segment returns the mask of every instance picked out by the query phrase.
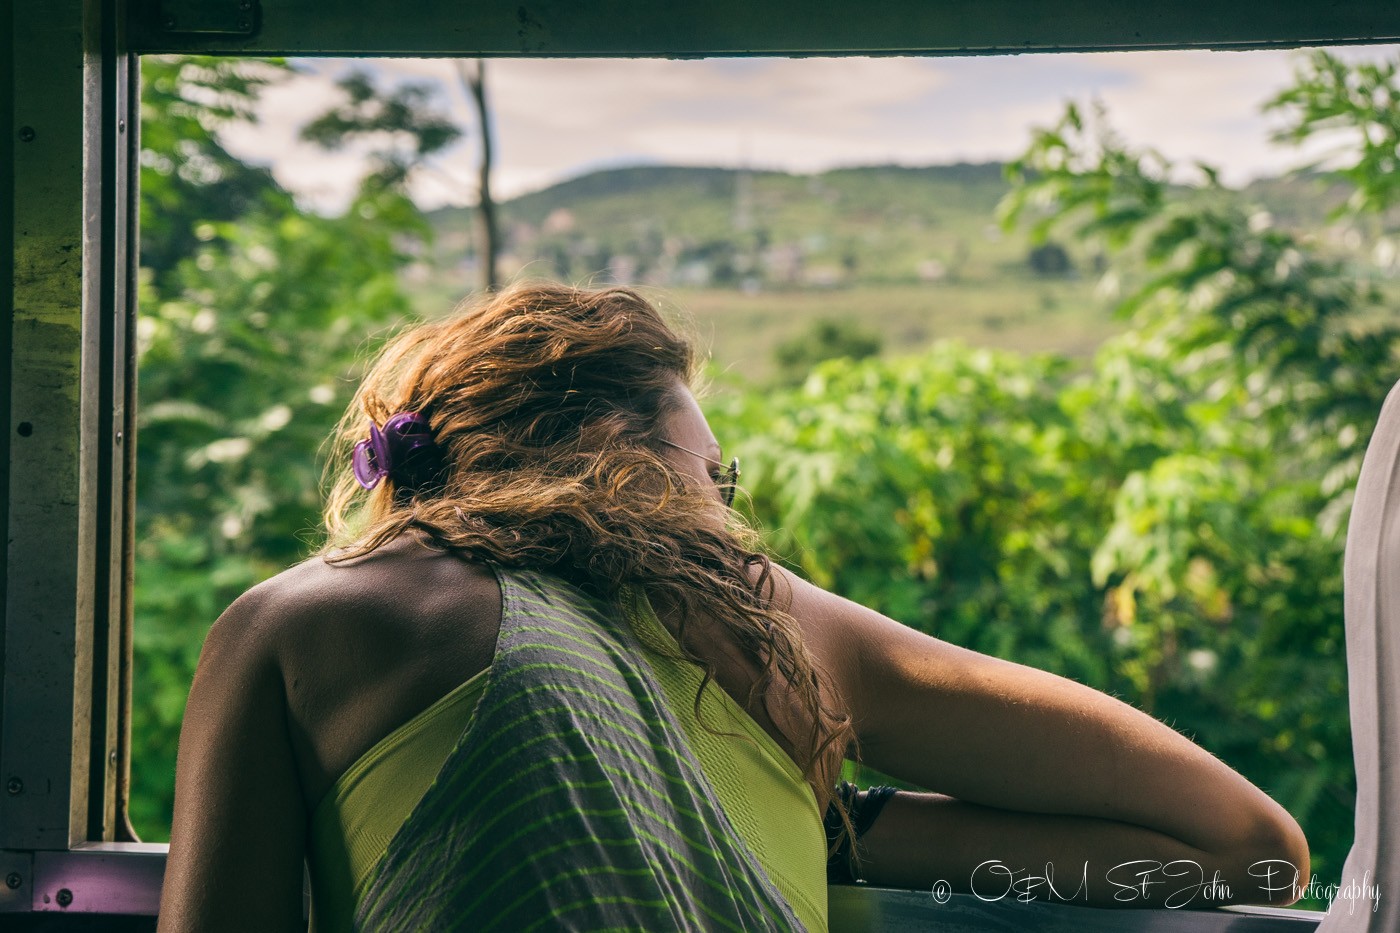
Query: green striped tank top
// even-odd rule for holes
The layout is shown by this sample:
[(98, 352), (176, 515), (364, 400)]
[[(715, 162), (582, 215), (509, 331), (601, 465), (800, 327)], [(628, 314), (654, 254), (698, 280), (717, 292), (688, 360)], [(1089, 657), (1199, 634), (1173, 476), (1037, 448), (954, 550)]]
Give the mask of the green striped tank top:
[(498, 569), (503, 611), (496, 651), (473, 721), (374, 869), (356, 912), (355, 926), (367, 930), (545, 930), (558, 929), (801, 930), (795, 911), (741, 838), (696, 757), (618, 605), (594, 600), (558, 578), (526, 571)]

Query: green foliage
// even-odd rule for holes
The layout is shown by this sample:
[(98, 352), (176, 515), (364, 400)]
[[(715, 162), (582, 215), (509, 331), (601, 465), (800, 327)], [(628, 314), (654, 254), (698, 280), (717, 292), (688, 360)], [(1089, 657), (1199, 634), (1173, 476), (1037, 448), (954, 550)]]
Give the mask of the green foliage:
[(880, 354), (883, 342), (880, 336), (850, 319), (824, 318), (813, 323), (803, 332), (781, 343), (775, 348), (774, 355), (778, 368), (778, 381), (789, 384), (802, 381), (816, 364), (829, 359), (846, 358), (857, 360)]
[(369, 72), (356, 69), (336, 83), (344, 99), (333, 108), (305, 125), (301, 131), (301, 138), (332, 151), (341, 149), (354, 141), (371, 141), (377, 146), (371, 154), (372, 168), (363, 181), (366, 190), (402, 190), (410, 174), (430, 156), (447, 148), (461, 136), (461, 130), (446, 117), (433, 109), (434, 87), (429, 84), (406, 84), (387, 92), (377, 89)]
[(1154, 218), (1167, 207), (1168, 187), (1165, 178), (1167, 165), (1160, 154), (1153, 152), (1138, 154), (1127, 151), (1108, 127), (1101, 107), (1096, 107), (1087, 121), (1077, 105), (1069, 104), (1057, 126), (1035, 130), (1032, 144), (1026, 153), (1006, 166), (1005, 173), (1013, 188), (997, 208), (1005, 228), (1013, 230), (1018, 222), (1028, 220), (1033, 243), (1046, 243), (1053, 228), (1070, 228), (1080, 239), (1102, 239), (1112, 248), (1121, 248), (1138, 224)]
[[(181, 206), (166, 216), (166, 238), (143, 257), (147, 267), (138, 335), (141, 366), (138, 460), (134, 727), (132, 820), (143, 836), (161, 838), (168, 832), (177, 732), (204, 632), (227, 605), (247, 588), (304, 557), (315, 537), (320, 508), (318, 452), (348, 402), (368, 338), (410, 312), (397, 275), (430, 233), (411, 201), (399, 191), (368, 184), (343, 216), (330, 217), (301, 212), (275, 183), (261, 175), (261, 197), (222, 204), (205, 187), (222, 191), (226, 179), (243, 177), (236, 168), (216, 173), (187, 170), (181, 142), (171, 139), (170, 174), (160, 175), (161, 160), (149, 159), (143, 174), (143, 210), (155, 215), (165, 210), (162, 198), (174, 197)], [(234, 105), (205, 114), (208, 99), (189, 76), (216, 82), (231, 72), (222, 61), (197, 67), (186, 60), (155, 60), (146, 87), (157, 103), (143, 110), (146, 120), (163, 120), (171, 111), (164, 98), (185, 100), (180, 109), (201, 146), (199, 157), (232, 160), (211, 136), (199, 137), (196, 129), (243, 117), (266, 82), (232, 82)], [(142, 129), (148, 141), (163, 139), (160, 129)]]
[(1027, 256), (1027, 266), (1039, 277), (1060, 277), (1072, 274), (1074, 270), (1074, 264), (1065, 249), (1057, 243), (1046, 242), (1032, 248)]
[(1108, 671), (1102, 660), (1106, 641), (1087, 651), (1081, 632), (1096, 629), (1099, 607), (1085, 582), (1095, 528), (1104, 523), (1102, 496), (1091, 495), (1101, 479), (1080, 467), (1078, 442), (1057, 397), (1069, 367), (1052, 356), (1028, 358), (941, 343), (924, 356), (887, 361), (834, 360), (820, 365), (803, 386), (787, 392), (734, 399), (710, 413), (717, 432), (728, 444), (737, 444), (745, 465), (745, 491), (777, 551), (790, 566), (828, 588), (958, 644), (1072, 672), (1088, 682), (1103, 682)]
[(292, 73), (292, 67), (277, 59), (229, 59), (198, 56), (147, 56), (142, 58), (141, 196), (140, 213), (142, 262), (157, 275), (159, 283), (201, 244), (194, 233), (202, 222), (229, 220), (255, 209), (265, 200), (289, 208), (289, 199), (265, 168), (246, 164), (228, 153), (215, 133), (228, 123), (255, 121), (254, 106), (262, 90)]
[[(1394, 61), (1350, 65), (1325, 50), (1315, 50), (1296, 71), (1293, 84), (1265, 104), (1266, 111), (1283, 111), (1289, 122), (1275, 133), (1273, 140), (1297, 145), (1320, 136), (1341, 140), (1329, 155), (1342, 157), (1346, 163), (1337, 172), (1353, 188), (1351, 199), (1336, 212), (1381, 214), (1400, 200), (1400, 89), (1395, 84), (1398, 62)], [(1308, 168), (1318, 168), (1324, 158)]]
[[(1117, 311), (1133, 324), (1131, 367), (1153, 375), (1155, 397), (1172, 399), (1169, 416), (1198, 428), (1177, 439), (1215, 453), (1248, 458), (1260, 469), (1262, 460), (1287, 461), (1286, 480), (1316, 487), (1320, 510), (1330, 508), (1334, 534), (1379, 406), (1395, 377), (1395, 324), (1362, 327), (1361, 319), (1380, 299), (1341, 262), (1321, 256), (1303, 236), (1272, 228), (1264, 212), (1234, 199), (1219, 198), (1214, 172), (1205, 166), (1207, 185), (1194, 196), (1162, 202), (1168, 165), (1155, 155), (1150, 161), (1131, 153), (1104, 132), (1092, 138), (1072, 108), (1056, 128), (1037, 132), (1028, 153), (1010, 169), (1020, 181), (1003, 214), (1012, 221), (1035, 204), (1038, 231), (1062, 230), (1106, 246), (1118, 260), (1105, 277), (1124, 292)], [(1085, 159), (1084, 151), (1097, 151), (1097, 159)], [(1108, 180), (1125, 179), (1119, 191)]]

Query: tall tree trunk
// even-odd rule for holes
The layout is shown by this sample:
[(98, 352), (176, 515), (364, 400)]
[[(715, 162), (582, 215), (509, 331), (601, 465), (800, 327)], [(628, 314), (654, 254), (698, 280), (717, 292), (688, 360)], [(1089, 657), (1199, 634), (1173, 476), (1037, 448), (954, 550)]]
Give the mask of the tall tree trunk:
[(490, 188), (490, 177), (492, 166), (492, 136), (485, 90), (485, 63), (483, 59), (476, 59), (474, 69), (468, 61), (459, 59), (457, 63), (459, 76), (464, 87), (475, 106), (478, 119), (480, 146), (480, 155), (478, 189), (478, 204), (476, 214), (476, 239), (480, 261), (480, 287), (485, 290), (494, 290), (500, 285), (497, 267), (499, 240), (495, 207)]

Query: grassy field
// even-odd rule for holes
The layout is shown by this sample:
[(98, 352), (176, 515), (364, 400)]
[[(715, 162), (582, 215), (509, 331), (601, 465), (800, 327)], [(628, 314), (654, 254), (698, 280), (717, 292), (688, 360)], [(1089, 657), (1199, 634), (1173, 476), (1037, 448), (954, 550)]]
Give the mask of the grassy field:
[[(1114, 319), (1105, 301), (1094, 296), (1092, 283), (1084, 280), (1032, 281), (1013, 279), (1001, 283), (980, 282), (921, 285), (864, 285), (841, 289), (774, 291), (746, 294), (737, 290), (641, 287), (645, 293), (693, 335), (699, 345), (711, 355), (718, 377), (746, 383), (767, 383), (775, 374), (774, 352), (782, 342), (798, 336), (823, 319), (852, 320), (882, 340), (884, 355), (913, 353), (940, 339), (957, 339), (969, 344), (1026, 352), (1053, 352), (1086, 361), (1103, 341), (1127, 326)], [(451, 308), (462, 294), (441, 287), (416, 293), (419, 309), (430, 316)]]
[(796, 336), (821, 319), (849, 319), (882, 338), (884, 355), (913, 353), (940, 339), (957, 339), (969, 344), (1028, 352), (1054, 352), (1086, 360), (1103, 341), (1124, 328), (1094, 296), (1088, 283), (1077, 281), (1037, 283), (1033, 289), (1022, 283), (995, 285), (862, 286), (824, 292), (804, 291), (761, 293), (754, 295), (713, 290), (672, 290), (653, 292), (653, 297), (691, 326), (701, 345), (709, 348), (718, 374), (732, 373), (739, 381), (765, 382), (774, 374), (774, 350), (783, 341)]

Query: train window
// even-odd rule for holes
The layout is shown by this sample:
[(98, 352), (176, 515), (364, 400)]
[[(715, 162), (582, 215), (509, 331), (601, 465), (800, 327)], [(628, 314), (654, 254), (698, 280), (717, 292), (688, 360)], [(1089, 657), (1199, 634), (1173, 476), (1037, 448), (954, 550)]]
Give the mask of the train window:
[[(332, 16), (301, 0), (216, 6), (153, 2), (80, 14), (20, 9), (2, 123), (13, 147), (3, 235), (15, 325), (1, 340), (12, 404), (2, 413), (9, 546), (0, 741), (0, 858), (13, 879), (0, 909), (150, 913), (160, 849), (123, 840), (165, 838), (176, 734), (203, 630), (238, 592), (303, 557), (314, 545), (321, 448), (369, 347), (399, 321), (442, 313), (472, 289), (529, 277), (634, 285), (685, 315), (713, 354), (711, 419), (745, 459), (745, 509), (773, 529), (794, 566), (817, 581), (960, 644), (1054, 670), (1137, 702), (1184, 729), (1289, 806), (1313, 838), (1321, 908), (1349, 850), (1354, 801), (1339, 567), (1360, 464), (1391, 369), (1379, 346), (1396, 262), (1384, 168), (1358, 94), (1393, 87), (1393, 45), (1308, 54), (1289, 47), (1374, 43), (1400, 34), (1368, 8), (1199, 19), (1190, 11), (1032, 17), (995, 2), (978, 21), (899, 10), (850, 12), (846, 31), (733, 3), (667, 18), (629, 9), (630, 29), (573, 10), (481, 9), (468, 29), (445, 4), (387, 23), (353, 3)], [(834, 438), (799, 428), (801, 411), (840, 414), (850, 462), (832, 461)], [(93, 876), (123, 879), (130, 896), (80, 904), (73, 888)], [(86, 63), (88, 80), (51, 79), (60, 61)], [(482, 178), (492, 180), (490, 233), (479, 205)], [(746, 438), (779, 437), (786, 461)], [(1327, 335), (1303, 346), (1284, 330)], [(1320, 158), (1312, 177), (1285, 173)]]

